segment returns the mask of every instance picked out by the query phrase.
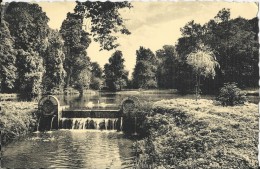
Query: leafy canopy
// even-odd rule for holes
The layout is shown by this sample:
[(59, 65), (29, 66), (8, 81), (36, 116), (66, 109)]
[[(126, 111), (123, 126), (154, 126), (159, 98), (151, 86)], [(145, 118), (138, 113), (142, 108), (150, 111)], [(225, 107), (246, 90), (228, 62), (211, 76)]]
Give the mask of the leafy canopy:
[(96, 1), (94, 2), (88, 1), (84, 2), (77, 2), (77, 4), (74, 10), (75, 14), (79, 15), (83, 20), (83, 18), (90, 19), (91, 21), (91, 25), (86, 25), (84, 26), (90, 27), (90, 32), (93, 37), (94, 41), (100, 43), (101, 50), (110, 50), (115, 48), (119, 46), (119, 44), (115, 41), (119, 38), (115, 35), (118, 33), (129, 35), (130, 31), (128, 30), (124, 24), (124, 20), (121, 16), (119, 12), (119, 9), (128, 8), (130, 9), (132, 7), (130, 3), (126, 1), (122, 2), (110, 2), (108, 1), (104, 2)]

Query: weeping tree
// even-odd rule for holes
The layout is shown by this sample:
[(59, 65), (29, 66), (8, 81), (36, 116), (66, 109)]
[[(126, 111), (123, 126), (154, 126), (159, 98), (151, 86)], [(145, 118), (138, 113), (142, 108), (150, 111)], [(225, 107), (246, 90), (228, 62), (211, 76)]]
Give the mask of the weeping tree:
[(203, 78), (207, 78), (211, 77), (214, 78), (216, 74), (215, 69), (217, 67), (219, 67), (219, 63), (217, 61), (213, 52), (209, 47), (205, 46), (202, 44), (200, 44), (194, 51), (187, 55), (187, 64), (191, 66), (193, 71), (195, 75), (196, 83), (195, 87), (196, 95), (196, 100), (198, 99), (200, 90), (200, 79)]

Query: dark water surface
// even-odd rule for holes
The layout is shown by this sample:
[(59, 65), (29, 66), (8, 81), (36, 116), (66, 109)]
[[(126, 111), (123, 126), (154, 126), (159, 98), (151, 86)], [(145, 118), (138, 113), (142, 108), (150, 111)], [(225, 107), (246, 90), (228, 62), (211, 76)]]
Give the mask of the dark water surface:
[[(179, 98), (190, 99), (196, 99), (196, 98), (195, 94), (179, 95), (181, 94), (171, 93), (162, 93), (158, 92), (150, 93), (134, 91), (123, 91), (125, 92), (118, 93), (114, 93), (98, 92), (95, 94), (84, 94), (84, 95), (80, 97), (79, 95), (58, 95), (56, 96), (60, 102), (61, 105), (68, 105), (73, 109), (87, 108), (88, 109), (118, 109), (123, 99), (127, 97), (132, 96), (136, 97), (141, 103), (144, 101), (159, 101), (165, 99), (175, 99)], [(258, 96), (248, 96), (248, 101), (252, 103), (258, 104), (259, 99)], [(211, 95), (201, 95), (200, 98), (203, 99), (215, 100), (217, 96)]]
[[(157, 101), (165, 99), (174, 99), (178, 98), (195, 99), (195, 95), (189, 94), (191, 95), (182, 95), (171, 93), (161, 93), (159, 92), (149, 93), (134, 91), (123, 91), (125, 92), (114, 93), (98, 92), (95, 94), (84, 94), (83, 96), (75, 95), (56, 95), (56, 96), (60, 102), (61, 105), (68, 105), (73, 109), (81, 108), (98, 109), (117, 109), (124, 98), (131, 96), (138, 98), (139, 102), (148, 101)], [(200, 98), (207, 99), (214, 99), (214, 96), (208, 95), (204, 95)]]
[(95, 130), (60, 130), (44, 133), (33, 133), (27, 137), (12, 143), (3, 148), (2, 153), (2, 163), (1, 167), (6, 168), (75, 168), (98, 169), (132, 168), (134, 160), (134, 157), (132, 151), (132, 147), (133, 141), (125, 138), (122, 133), (116, 132), (110, 132)]

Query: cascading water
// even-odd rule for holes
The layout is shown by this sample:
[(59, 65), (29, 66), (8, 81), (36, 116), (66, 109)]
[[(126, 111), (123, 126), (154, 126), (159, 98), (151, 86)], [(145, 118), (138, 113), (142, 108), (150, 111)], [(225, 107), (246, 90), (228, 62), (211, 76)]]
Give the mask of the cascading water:
[(82, 129), (80, 130), (89, 129), (106, 130), (116, 130), (117, 128), (118, 119), (116, 118), (61, 118), (60, 120), (61, 128), (66, 129)]
[(37, 126), (37, 132), (39, 132), (39, 129), (41, 117), (40, 116)]
[(122, 131), (123, 127), (123, 117), (121, 117), (120, 120), (120, 131)]
[(56, 116), (53, 116), (51, 121), (51, 125), (50, 130), (52, 130), (53, 125), (53, 121)]
[(137, 121), (137, 117), (135, 115), (135, 127), (134, 125), (135, 133), (134, 131), (133, 135), (137, 135), (136, 129)]

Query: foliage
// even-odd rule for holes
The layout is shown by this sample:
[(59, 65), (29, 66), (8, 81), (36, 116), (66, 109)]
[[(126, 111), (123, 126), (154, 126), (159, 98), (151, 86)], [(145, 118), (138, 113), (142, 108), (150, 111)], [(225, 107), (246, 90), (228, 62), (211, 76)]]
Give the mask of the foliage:
[(245, 96), (237, 86), (236, 83), (225, 83), (223, 87), (220, 90), (219, 96), (217, 98), (218, 102), (219, 100), (223, 106), (232, 106), (242, 104), (244, 104), (246, 100), (246, 98)]
[[(87, 71), (85, 70), (90, 69), (90, 60), (88, 56), (87, 55), (86, 49), (87, 49), (90, 43), (90, 39), (88, 33), (83, 30), (82, 27), (82, 21), (79, 17), (78, 15), (71, 13), (67, 13), (67, 18), (63, 21), (60, 32), (63, 38), (64, 42), (64, 54), (65, 52), (64, 69), (65, 69), (67, 74), (65, 87), (68, 88), (69, 86), (73, 86), (73, 85), (75, 81), (80, 82), (84, 82), (81, 80), (87, 78), (82, 78), (82, 71)], [(83, 86), (87, 84), (85, 84), (78, 84), (75, 86)], [(82, 87), (76, 87), (79, 89)], [(90, 74), (86, 74), (85, 76), (86, 76)]]
[(8, 27), (11, 35), (14, 40), (14, 48), (17, 52), (16, 59), (17, 79), (15, 84), (15, 88), (16, 92), (23, 93), (29, 97), (33, 97), (41, 94), (42, 77), (44, 70), (43, 63), (43, 59), (44, 53), (47, 47), (47, 38), (49, 33), (49, 29), (48, 24), (49, 19), (46, 15), (42, 10), (40, 6), (36, 4), (20, 2), (12, 2), (8, 4), (7, 3), (4, 15), (4, 20), (8, 23)]
[(88, 1), (84, 2), (77, 2), (77, 4), (74, 10), (77, 15), (82, 19), (84, 18), (92, 20), (91, 21), (91, 25), (83, 25), (90, 29), (90, 31), (89, 31), (93, 37), (95, 42), (99, 42), (100, 44), (101, 49), (110, 50), (115, 48), (119, 46), (120, 45), (116, 43), (117, 38), (116, 34), (119, 33), (128, 35), (130, 34), (129, 30), (125, 27), (123, 18), (121, 16), (119, 12), (119, 10), (124, 8), (128, 8), (130, 9), (132, 7), (130, 3), (125, 1), (123, 2), (108, 2), (110, 1), (102, 2), (97, 1), (93, 2), (91, 1)]
[(8, 23), (3, 20), (1, 21), (0, 32), (0, 42), (1, 40), (0, 49), (0, 91), (3, 92), (8, 92), (13, 91), (12, 89), (14, 88), (16, 77), (16, 72), (17, 68), (15, 67), (16, 57), (16, 52), (13, 45), (14, 41), (15, 40), (11, 37), (10, 32), (8, 28)]
[(175, 84), (177, 73), (176, 75), (177, 69), (177, 55), (175, 49), (175, 47), (171, 45), (164, 45), (162, 49), (156, 51), (156, 56), (158, 60), (157, 77), (158, 88), (175, 88), (176, 86), (176, 84)]
[(80, 92), (81, 96), (82, 95), (84, 90), (87, 89), (89, 89), (91, 74), (90, 70), (87, 68), (82, 70), (81, 71), (79, 74), (78, 73), (75, 79), (74, 77), (75, 81), (73, 83), (73, 87)]
[(22, 2), (12, 2), (7, 5), (4, 16), (5, 21), (8, 22), (11, 35), (15, 38), (15, 48), (18, 49), (22, 49), (26, 51), (32, 50), (39, 53), (41, 55), (45, 50), (47, 46), (47, 39), (49, 28), (48, 24), (49, 19), (46, 14), (47, 13), (43, 12), (41, 7), (37, 4)]
[(32, 102), (1, 102), (0, 107), (1, 107), (0, 112), (0, 116), (1, 116), (0, 120), (1, 132), (1, 140), (2, 145), (4, 145), (16, 138), (23, 135), (27, 134), (27, 133), (35, 130), (37, 125), (36, 116), (36, 112), (37, 104)]
[(140, 47), (139, 50), (136, 51), (136, 63), (133, 74), (133, 84), (134, 88), (140, 88), (147, 89), (156, 88), (157, 86), (156, 71), (157, 73), (157, 59), (156, 57), (150, 49), (145, 49), (144, 47)]
[(25, 96), (29, 97), (29, 98), (40, 95), (41, 93), (41, 89), (43, 73), (43, 60), (37, 53), (33, 51), (27, 52), (28, 51), (19, 50), (17, 55), (16, 66), (18, 70), (17, 74), (19, 78), (17, 80), (17, 89)]
[(128, 78), (128, 72), (123, 68), (125, 68), (124, 64), (125, 60), (123, 58), (122, 52), (120, 51), (116, 51), (116, 52), (112, 54), (112, 55), (109, 59), (109, 63), (105, 64), (104, 67), (104, 73), (105, 83), (109, 90), (114, 91), (118, 90), (122, 90), (127, 84)]
[(215, 68), (219, 65), (215, 58), (215, 57), (214, 53), (210, 49), (203, 45), (200, 45), (198, 49), (194, 52), (190, 53), (187, 57), (187, 64), (191, 66), (195, 74), (196, 78), (196, 98), (197, 100), (200, 88), (200, 78), (202, 77), (207, 78), (211, 76), (213, 79), (215, 75)]
[(147, 136), (148, 136), (148, 132), (145, 127), (144, 124), (145, 124), (144, 122), (146, 119), (146, 117), (151, 110), (152, 106), (152, 104), (151, 102), (143, 101), (142, 102), (137, 108), (136, 107), (133, 111), (125, 113), (123, 117), (123, 132), (128, 135), (131, 135), (135, 133), (136, 132), (139, 136), (143, 138)]
[(66, 73), (63, 67), (63, 63), (65, 58), (63, 51), (63, 44), (62, 39), (58, 32), (54, 30), (51, 30), (48, 38), (48, 42), (49, 44), (47, 48), (46, 53), (44, 57), (44, 62), (45, 70), (43, 78), (43, 89), (45, 93), (53, 93), (50, 91), (54, 90), (58, 90), (56, 89), (63, 90), (64, 80)]
[(258, 116), (256, 104), (247, 104), (243, 106), (225, 107), (221, 107), (214, 105), (212, 101), (200, 99), (198, 102), (188, 99), (174, 99), (170, 100), (164, 100), (157, 102), (153, 105), (153, 109), (149, 114), (144, 122), (144, 130), (149, 131), (148, 137), (138, 141), (135, 145), (135, 149), (138, 156), (136, 168), (224, 168), (256, 168), (258, 164), (257, 159), (258, 131)]
[(97, 62), (92, 62), (91, 65), (91, 77), (90, 88), (93, 89), (97, 90), (101, 89), (103, 82), (102, 74), (102, 70), (100, 66)]
[(181, 30), (183, 37), (179, 38), (175, 48), (179, 57), (178, 61), (179, 61), (176, 79), (178, 85), (177, 88), (181, 90), (183, 85), (189, 88), (185, 91), (192, 89), (192, 83), (197, 80), (190, 75), (195, 72), (193, 70), (187, 69), (186, 60), (187, 55), (197, 50), (198, 50), (200, 44), (206, 44), (214, 53), (216, 60), (219, 64), (220, 68), (215, 70), (215, 78), (213, 79), (208, 78), (200, 79), (202, 84), (201, 89), (206, 92), (217, 93), (218, 89), (225, 83), (230, 82), (235, 82), (242, 87), (253, 87), (258, 85), (258, 49), (259, 47), (257, 33), (258, 35), (258, 26), (257, 28), (258, 19), (256, 18), (249, 20), (239, 17), (234, 19), (230, 19), (230, 10), (224, 8), (212, 19), (203, 25), (198, 24), (193, 21), (187, 23)]

